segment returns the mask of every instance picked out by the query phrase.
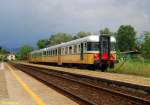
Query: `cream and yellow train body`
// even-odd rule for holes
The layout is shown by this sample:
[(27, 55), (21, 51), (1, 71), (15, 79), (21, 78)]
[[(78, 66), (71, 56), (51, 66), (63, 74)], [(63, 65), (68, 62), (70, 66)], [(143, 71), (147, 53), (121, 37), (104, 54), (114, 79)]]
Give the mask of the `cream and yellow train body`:
[[(89, 36), (75, 40), (67, 42), (53, 46), (38, 50), (34, 51), (29, 54), (29, 62), (38, 63), (43, 63), (41, 62), (50, 63), (57, 63), (58, 65), (67, 64), (93, 64), (98, 61), (98, 64), (100, 59), (99, 50), (99, 35), (92, 35), (90, 36)], [(112, 36), (110, 41), (113, 43), (117, 42), (116, 41), (114, 37), (113, 38)], [(115, 54), (112, 54), (112, 61), (116, 60)], [(96, 58), (95, 56), (96, 54)]]
[(47, 63), (45, 62), (50, 63), (57, 63), (58, 65), (62, 65), (63, 63), (67, 63), (82, 64), (94, 64), (94, 60), (93, 53), (89, 54), (83, 54), (83, 60), (81, 60), (80, 54), (76, 54), (68, 55), (55, 56), (41, 57), (33, 57), (35, 58), (31, 57), (29, 58), (29, 62), (37, 63), (37, 62), (41, 63), (39, 62), (43, 62)]

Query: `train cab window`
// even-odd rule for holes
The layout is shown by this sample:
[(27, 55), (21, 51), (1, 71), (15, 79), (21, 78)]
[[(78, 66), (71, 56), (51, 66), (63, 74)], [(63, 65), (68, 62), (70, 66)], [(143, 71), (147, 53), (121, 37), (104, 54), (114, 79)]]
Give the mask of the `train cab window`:
[(111, 51), (115, 51), (116, 49), (116, 43), (115, 42), (111, 42), (111, 43), (110, 47)]
[(99, 51), (99, 42), (87, 42), (87, 50), (90, 51)]

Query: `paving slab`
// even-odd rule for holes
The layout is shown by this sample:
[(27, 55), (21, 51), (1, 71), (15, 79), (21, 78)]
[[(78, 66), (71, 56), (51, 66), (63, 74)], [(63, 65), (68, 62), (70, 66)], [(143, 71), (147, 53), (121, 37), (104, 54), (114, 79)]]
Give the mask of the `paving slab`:
[(53, 89), (42, 83), (36, 79), (17, 69), (13, 68), (10, 65), (8, 68), (8, 64), (4, 64), (6, 79), (7, 83), (7, 87), (9, 96), (9, 98), (11, 101), (16, 102), (17, 105), (40, 105), (42, 104), (37, 104), (33, 98), (33, 97), (30, 96), (20, 84), (12, 74), (10, 71), (10, 67), (12, 68), (19, 77), (30, 89), (32, 91), (46, 104), (44, 105), (77, 105), (79, 104), (75, 102), (69, 98), (58, 92)]
[(0, 65), (0, 101), (3, 100), (8, 100), (9, 96), (8, 97), (8, 92), (6, 84), (7, 84), (6, 81), (4, 69), (4, 65), (2, 62)]

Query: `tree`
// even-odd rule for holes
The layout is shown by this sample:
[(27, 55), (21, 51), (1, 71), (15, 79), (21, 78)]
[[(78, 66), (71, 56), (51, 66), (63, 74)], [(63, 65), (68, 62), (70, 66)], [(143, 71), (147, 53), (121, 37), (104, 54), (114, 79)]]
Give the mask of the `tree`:
[(136, 33), (134, 29), (131, 25), (121, 25), (118, 30), (116, 38), (117, 38), (117, 43), (118, 41), (117, 45), (118, 43), (118, 47), (120, 51), (131, 51), (135, 50), (136, 45), (135, 42), (136, 38), (135, 40), (136, 34)]
[(1, 46), (0, 47), (0, 54), (8, 54), (10, 52), (8, 51)]
[(110, 28), (105, 27), (105, 28), (100, 30), (100, 34), (103, 35), (112, 35), (112, 32), (108, 29)]
[(60, 32), (58, 33), (57, 33), (53, 35), (51, 35), (51, 37), (49, 39), (49, 46), (50, 46), (63, 43), (64, 42), (66, 42), (72, 40), (72, 36), (69, 34)]
[(73, 38), (74, 39), (76, 39), (88, 36), (88, 35), (92, 35), (91, 34), (90, 32), (86, 32), (80, 31), (82, 32), (78, 32)]
[(46, 39), (40, 39), (42, 40), (38, 40), (37, 45), (39, 49), (45, 48), (49, 43), (50, 42)]
[(27, 58), (28, 53), (32, 51), (34, 49), (29, 45), (26, 45), (22, 46), (19, 50), (19, 52), (17, 52), (17, 56), (19, 59), (26, 60)]
[(143, 56), (146, 58), (150, 58), (150, 32), (144, 32), (144, 43), (142, 45), (141, 51)]

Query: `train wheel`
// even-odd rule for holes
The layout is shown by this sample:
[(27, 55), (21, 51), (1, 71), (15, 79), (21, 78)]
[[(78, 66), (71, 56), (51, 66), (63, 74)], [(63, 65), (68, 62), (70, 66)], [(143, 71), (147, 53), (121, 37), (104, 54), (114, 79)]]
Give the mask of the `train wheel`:
[(101, 71), (103, 72), (107, 70), (108, 65), (106, 64), (102, 64), (101, 67)]

